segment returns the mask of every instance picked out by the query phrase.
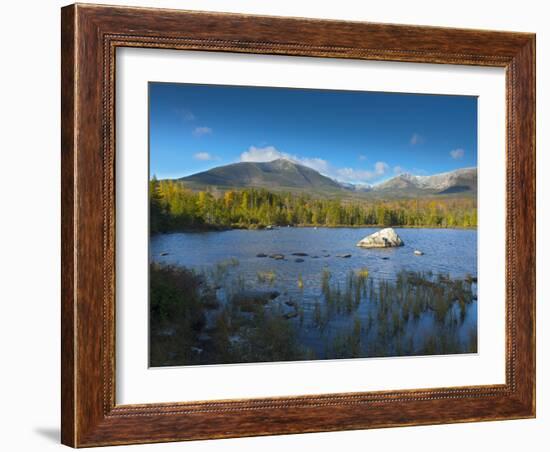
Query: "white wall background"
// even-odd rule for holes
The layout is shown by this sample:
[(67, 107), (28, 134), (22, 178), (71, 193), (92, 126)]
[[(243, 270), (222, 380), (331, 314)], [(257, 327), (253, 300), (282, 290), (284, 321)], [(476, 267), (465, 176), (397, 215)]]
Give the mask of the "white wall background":
[[(0, 276), (0, 323), (2, 371), (0, 375), (0, 448), (11, 451), (44, 451), (62, 449), (59, 444), (60, 290), (60, 244), (59, 73), (59, 30), (61, 1), (28, 0), (7, 2), (2, 6), (0, 92), (1, 123), (2, 214), (0, 222)], [(544, 303), (544, 295), (550, 288), (549, 279), (543, 277), (549, 269), (545, 253), (550, 251), (548, 235), (543, 233), (550, 228), (550, 217), (547, 206), (550, 195), (550, 179), (542, 177), (550, 162), (548, 151), (550, 133), (542, 124), (549, 124), (550, 82), (550, 33), (545, 2), (535, 0), (511, 1), (506, 0), (446, 2), (426, 0), (381, 2), (280, 0), (273, 2), (254, 0), (158, 0), (112, 0), (118, 4), (250, 13), (493, 29), (537, 32), (538, 222), (538, 321), (538, 416), (536, 420), (513, 421), (270, 437), (122, 447), (115, 450), (200, 451), (268, 451), (312, 449), (321, 450), (364, 450), (453, 451), (492, 449), (502, 452), (517, 450), (544, 451), (549, 445), (543, 439), (550, 428), (550, 399), (548, 394), (549, 336), (544, 330), (550, 319), (550, 310)]]

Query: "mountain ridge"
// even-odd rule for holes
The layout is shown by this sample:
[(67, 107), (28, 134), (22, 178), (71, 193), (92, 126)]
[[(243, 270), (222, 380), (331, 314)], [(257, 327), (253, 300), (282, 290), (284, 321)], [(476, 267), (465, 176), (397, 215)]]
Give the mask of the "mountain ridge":
[(255, 187), (276, 189), (280, 187), (289, 188), (338, 190), (342, 188), (338, 182), (306, 166), (284, 159), (277, 159), (269, 162), (240, 162), (214, 168), (178, 179), (180, 181), (198, 185), (216, 185), (224, 187)]
[(416, 190), (428, 190), (433, 191), (437, 194), (455, 193), (464, 192), (477, 192), (477, 168), (473, 167), (467, 167), (428, 176), (418, 175), (413, 175), (409, 173), (403, 173), (379, 184), (373, 186), (373, 191), (377, 191)]
[(305, 191), (328, 195), (346, 195), (396, 198), (401, 197), (434, 196), (441, 195), (477, 195), (477, 167), (468, 167), (428, 176), (403, 173), (392, 178), (375, 185), (345, 183), (330, 178), (309, 167), (287, 159), (276, 159), (269, 162), (240, 162), (217, 167), (177, 179), (193, 189), (203, 189), (210, 186), (215, 186), (221, 188), (262, 188), (276, 190)]

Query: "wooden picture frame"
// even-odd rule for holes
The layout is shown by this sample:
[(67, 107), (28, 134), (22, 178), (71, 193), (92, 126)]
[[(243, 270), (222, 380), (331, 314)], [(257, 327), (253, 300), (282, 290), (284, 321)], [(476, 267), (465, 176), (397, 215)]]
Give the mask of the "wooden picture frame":
[[(463, 422), (528, 418), (535, 417), (535, 34), (243, 15), (75, 4), (62, 9), (62, 443), (75, 447), (157, 442)], [(115, 404), (115, 125), (114, 121), (115, 51), (119, 46), (338, 58), (503, 67), (506, 71), (506, 384), (499, 385), (317, 395), (312, 396), (135, 405)]]

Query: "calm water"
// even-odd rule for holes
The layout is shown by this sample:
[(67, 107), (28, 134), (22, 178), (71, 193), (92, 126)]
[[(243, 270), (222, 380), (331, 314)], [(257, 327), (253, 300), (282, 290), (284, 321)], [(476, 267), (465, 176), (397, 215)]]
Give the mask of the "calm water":
[[(321, 300), (321, 277), (325, 268), (331, 272), (332, 283), (345, 285), (348, 272), (368, 268), (369, 278), (376, 282), (395, 279), (400, 270), (421, 271), (447, 274), (452, 278), (463, 278), (469, 275), (477, 277), (477, 230), (439, 229), (395, 229), (406, 244), (401, 247), (382, 249), (364, 249), (356, 247), (356, 242), (380, 228), (278, 228), (273, 230), (234, 230), (219, 232), (161, 234), (151, 238), (150, 247), (151, 261), (184, 266), (208, 273), (213, 280), (223, 278), (218, 283), (218, 295), (222, 300), (229, 297), (230, 287), (235, 285), (237, 280), (241, 288), (252, 289), (274, 289), (282, 293), (275, 302), (286, 309), (284, 301), (292, 300), (299, 303), (305, 313), (305, 321), (301, 318), (300, 337), (302, 343), (320, 353), (327, 340), (350, 325), (351, 317), (343, 315), (331, 320), (328, 330), (321, 335), (318, 329), (308, 326), (315, 304)], [(416, 343), (436, 327), (432, 314), (426, 314), (414, 326), (410, 324), (407, 330), (411, 341)], [(465, 319), (461, 324), (461, 336), (466, 343), (468, 332), (477, 327), (477, 300), (467, 307)], [(258, 282), (258, 272), (274, 272), (276, 276), (271, 284)], [(369, 316), (369, 306), (360, 306), (357, 313), (363, 320)], [(285, 254), (285, 260), (277, 260), (266, 257), (256, 257), (260, 254)], [(425, 254), (417, 257), (413, 250), (420, 250)], [(307, 253), (307, 256), (293, 256), (292, 253)], [(223, 276), (219, 272), (220, 262), (223, 267)], [(338, 257), (345, 254), (351, 254), (350, 258)], [(233, 265), (222, 265), (232, 259)], [(303, 287), (298, 282), (299, 278), (303, 281)]]

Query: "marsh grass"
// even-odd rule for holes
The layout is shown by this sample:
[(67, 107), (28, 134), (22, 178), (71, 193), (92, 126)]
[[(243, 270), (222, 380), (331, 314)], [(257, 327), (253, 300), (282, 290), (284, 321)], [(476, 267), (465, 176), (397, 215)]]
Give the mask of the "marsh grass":
[(304, 288), (304, 282), (301, 274), (299, 274), (298, 277), (297, 283), (298, 287), (302, 292)]
[[(304, 302), (304, 279), (300, 273), (297, 277), (298, 296), (265, 300), (248, 299), (244, 304), (237, 295), (250, 290), (242, 273), (238, 271), (239, 260), (227, 259), (200, 274), (187, 269), (152, 264), (150, 271), (151, 296), (150, 313), (151, 330), (150, 361), (152, 366), (191, 364), (235, 363), (386, 356), (400, 356), (463, 353), (475, 353), (477, 349), (477, 329), (465, 323), (469, 307), (477, 298), (475, 289), (477, 280), (473, 277), (454, 279), (448, 275), (429, 272), (399, 272), (394, 280), (374, 280), (367, 268), (359, 268), (337, 278), (326, 267), (321, 271), (319, 293), (309, 304)], [(257, 283), (272, 286), (278, 281), (274, 270), (256, 272)], [(317, 334), (319, 346), (314, 349), (303, 346), (302, 334)]]
[(205, 276), (212, 282), (214, 286), (221, 286), (225, 281), (229, 273), (230, 269), (234, 268), (240, 265), (240, 261), (236, 258), (232, 257), (222, 261), (217, 262), (213, 267), (205, 271)]
[(277, 276), (275, 271), (271, 270), (267, 270), (269, 271), (258, 271), (257, 274), (257, 278), (259, 283), (273, 285), (275, 281)]
[[(470, 332), (465, 342), (461, 337), (461, 329), (465, 320), (468, 307), (475, 299), (471, 278), (453, 279), (446, 274), (435, 275), (431, 272), (400, 272), (394, 281), (388, 280), (374, 281), (368, 277), (368, 271), (361, 270), (347, 273), (345, 285), (342, 289), (339, 283), (331, 283), (330, 275), (326, 269), (321, 277), (324, 306), (319, 303), (315, 305), (312, 325), (323, 334), (331, 320), (343, 315), (348, 317), (353, 314), (353, 321), (348, 321), (347, 331), (343, 327), (330, 338), (331, 342), (325, 345), (326, 355), (330, 358), (342, 357), (346, 346), (349, 358), (356, 355), (357, 347), (361, 348), (360, 356), (380, 356), (446, 354), (472, 352), (477, 351), (477, 332)], [(422, 322), (432, 323), (431, 334), (418, 333)], [(358, 333), (363, 339), (359, 342), (352, 340)], [(361, 322), (362, 328), (357, 330), (356, 321)], [(359, 310), (363, 312), (363, 321), (358, 315)]]
[(368, 273), (362, 272), (356, 272), (350, 271), (346, 277), (345, 283), (342, 287), (338, 281), (336, 284), (331, 285), (331, 275), (328, 270), (324, 270), (321, 277), (322, 294), (330, 311), (335, 312), (339, 314), (344, 313), (350, 314), (357, 310), (362, 300), (366, 294)]
[[(237, 260), (228, 260), (216, 265), (213, 271), (202, 274), (183, 268), (153, 264), (150, 269), (151, 293), (150, 315), (151, 323), (150, 346), (150, 362), (152, 366), (288, 361), (316, 359), (315, 351), (299, 344), (297, 327), (303, 324), (305, 316), (303, 307), (293, 302), (292, 318), (296, 318), (296, 323), (289, 321), (278, 303), (270, 303), (263, 298), (255, 299), (254, 295), (241, 298), (235, 295), (243, 292), (246, 288), (245, 276), (238, 274), (224, 290), (227, 299), (222, 303), (218, 298), (213, 284), (230, 268), (239, 265)], [(269, 273), (264, 280), (269, 283), (273, 277)]]

